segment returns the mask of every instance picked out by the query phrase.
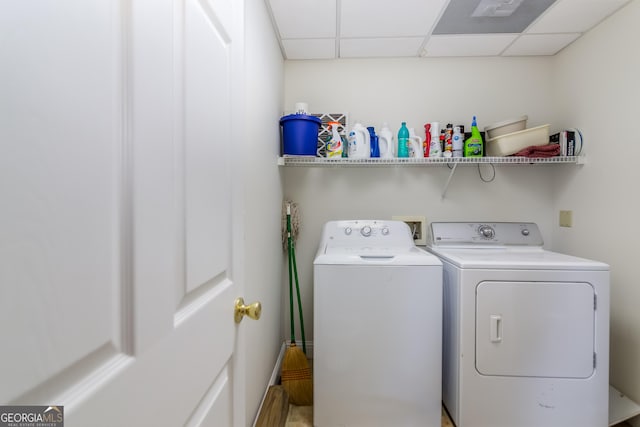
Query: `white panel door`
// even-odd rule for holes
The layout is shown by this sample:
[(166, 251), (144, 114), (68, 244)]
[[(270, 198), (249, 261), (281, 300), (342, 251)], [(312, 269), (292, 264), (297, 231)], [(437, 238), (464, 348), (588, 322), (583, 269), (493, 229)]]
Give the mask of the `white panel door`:
[(477, 285), (476, 292), (476, 368), (482, 375), (572, 378), (588, 378), (594, 373), (595, 333), (595, 289), (587, 282), (501, 282), (485, 281)]
[(242, 198), (237, 196), (242, 181), (240, 156), (234, 155), (234, 141), (241, 139), (242, 104), (243, 2), (236, 0), (10, 0), (0, 3), (0, 198), (3, 204), (0, 225), (0, 404), (64, 405), (66, 426), (245, 426), (243, 396), (242, 328), (234, 323), (234, 299), (243, 294), (240, 255)]

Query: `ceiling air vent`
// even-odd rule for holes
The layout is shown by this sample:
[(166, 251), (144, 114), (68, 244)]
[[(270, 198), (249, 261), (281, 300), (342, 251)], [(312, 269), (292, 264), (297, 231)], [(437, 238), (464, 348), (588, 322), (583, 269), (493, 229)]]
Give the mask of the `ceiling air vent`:
[(474, 11), (471, 17), (507, 17), (513, 14), (515, 10), (519, 7), (523, 0), (481, 0), (481, 1)]

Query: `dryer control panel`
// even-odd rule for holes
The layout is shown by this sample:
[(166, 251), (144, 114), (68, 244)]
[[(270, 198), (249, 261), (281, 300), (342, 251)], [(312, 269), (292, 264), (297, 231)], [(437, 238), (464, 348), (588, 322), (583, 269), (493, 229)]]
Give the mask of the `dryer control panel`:
[(430, 245), (435, 246), (453, 246), (464, 247), (477, 245), (492, 246), (543, 246), (543, 240), (538, 226), (534, 223), (500, 222), (432, 222), (430, 228)]

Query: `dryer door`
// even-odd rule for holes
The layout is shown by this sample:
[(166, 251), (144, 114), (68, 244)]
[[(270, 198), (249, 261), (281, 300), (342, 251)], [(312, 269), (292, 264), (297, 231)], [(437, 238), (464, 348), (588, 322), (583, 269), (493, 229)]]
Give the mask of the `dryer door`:
[(594, 367), (595, 292), (591, 284), (583, 282), (574, 283), (562, 282), (517, 282), (485, 281), (478, 284), (476, 290), (476, 369), (480, 374), (494, 376), (586, 378), (592, 375)]

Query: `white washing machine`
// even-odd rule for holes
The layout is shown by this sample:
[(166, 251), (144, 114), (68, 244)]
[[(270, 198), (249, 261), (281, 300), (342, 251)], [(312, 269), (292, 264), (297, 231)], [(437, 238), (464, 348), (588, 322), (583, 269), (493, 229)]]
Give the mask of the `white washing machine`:
[(356, 426), (379, 427), (401, 426), (440, 427), (441, 410), (442, 274), (442, 264), (438, 258), (415, 246), (409, 228), (404, 222), (360, 220), (356, 221), (332, 221), (325, 224), (314, 266), (314, 427)]
[(609, 268), (607, 264), (543, 250), (542, 236), (535, 223), (431, 223), (429, 250), (443, 260), (444, 309), (443, 328), (443, 402), (457, 427), (604, 427), (608, 425), (609, 314)]

